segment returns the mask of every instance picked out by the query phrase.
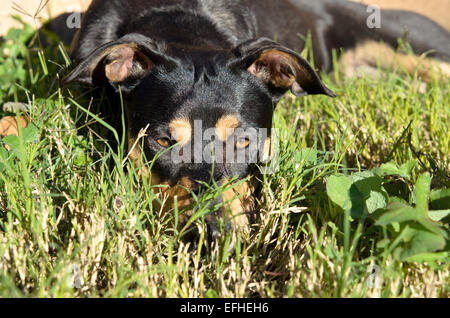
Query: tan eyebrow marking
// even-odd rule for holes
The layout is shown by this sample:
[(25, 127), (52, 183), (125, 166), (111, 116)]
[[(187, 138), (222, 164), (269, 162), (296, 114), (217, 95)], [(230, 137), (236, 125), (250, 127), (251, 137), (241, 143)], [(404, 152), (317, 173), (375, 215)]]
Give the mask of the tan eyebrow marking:
[(219, 139), (223, 142), (226, 142), (229, 136), (233, 133), (234, 129), (238, 128), (240, 126), (240, 122), (238, 118), (236, 116), (232, 115), (225, 115), (218, 120), (216, 124), (216, 134)]
[(192, 127), (190, 121), (186, 118), (182, 117), (180, 118), (176, 118), (170, 122), (169, 127), (171, 135), (171, 136), (176, 142), (181, 144), (182, 145), (186, 144), (191, 138), (192, 136)]

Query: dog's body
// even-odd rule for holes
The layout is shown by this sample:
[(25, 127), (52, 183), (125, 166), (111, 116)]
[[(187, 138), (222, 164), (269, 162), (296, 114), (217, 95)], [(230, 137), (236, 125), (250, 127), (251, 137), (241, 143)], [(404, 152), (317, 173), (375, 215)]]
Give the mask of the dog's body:
[[(430, 55), (442, 59), (450, 59), (450, 34), (438, 24), (416, 13), (398, 10), (383, 10), (381, 16), (381, 28), (367, 28), (367, 21), (370, 15), (366, 6), (342, 0), (283, 0), (271, 1), (267, 0), (195, 1), (176, 0), (162, 1), (141, 0), (121, 1), (94, 1), (86, 15), (83, 26), (74, 44), (73, 57), (78, 63), (95, 49), (128, 33), (141, 33), (153, 39), (201, 45), (201, 41), (212, 47), (230, 49), (247, 40), (262, 37), (274, 39), (280, 44), (299, 52), (303, 50), (305, 43), (304, 37), (311, 31), (316, 66), (330, 72), (332, 60), (331, 53), (332, 49), (352, 49), (367, 41), (382, 41), (396, 48), (398, 39), (406, 36), (417, 55), (431, 50)], [(151, 16), (159, 12), (162, 21), (154, 21)], [(160, 29), (160, 23), (164, 25), (165, 30), (169, 29), (167, 34)], [(185, 15), (182, 22), (174, 13)]]
[[(214, 150), (225, 148), (227, 143), (232, 142), (234, 151), (243, 153), (245, 158), (269, 156), (273, 109), (284, 93), (290, 90), (296, 95), (315, 94), (334, 95), (321, 81), (309, 64), (296, 53), (304, 48), (305, 42), (301, 36), (311, 32), (316, 66), (326, 71), (332, 68), (331, 49), (350, 49), (368, 41), (382, 41), (393, 47), (408, 28), (407, 38), (418, 55), (433, 48), (433, 56), (442, 59), (449, 59), (450, 39), (448, 32), (435, 23), (419, 15), (401, 11), (383, 11), (382, 29), (370, 29), (365, 25), (369, 14), (364, 6), (342, 0), (228, 0), (95, 0), (85, 15), (82, 26), (74, 42), (72, 56), (78, 67), (66, 78), (66, 82), (79, 82), (97, 86), (107, 86), (123, 92), (128, 122), (129, 147), (133, 160), (140, 165), (141, 151), (150, 160), (165, 151), (155, 162), (151, 174), (152, 182), (168, 186), (163, 192), (170, 197), (178, 196), (178, 205), (184, 207), (191, 203), (190, 192), (201, 193), (202, 184), (215, 182), (222, 184), (235, 177), (244, 178), (254, 171), (254, 161), (234, 162), (220, 161), (225, 155), (212, 154), (213, 162), (195, 157), (205, 149), (205, 141), (191, 153), (191, 142), (195, 137), (196, 122), (201, 122), (200, 132), (211, 128), (215, 137)], [(254, 207), (252, 200), (253, 184), (244, 183), (225, 192), (224, 196), (211, 203), (226, 203), (217, 212), (206, 217), (213, 236), (216, 231), (215, 221), (230, 211), (232, 224), (245, 225)], [(173, 153), (188, 154), (188, 162), (173, 162)], [(262, 140), (255, 137), (258, 129), (270, 130)], [(147, 127), (144, 142), (137, 140), (139, 132)], [(238, 128), (246, 129), (247, 137), (237, 136)], [(252, 141), (258, 146), (251, 150)]]

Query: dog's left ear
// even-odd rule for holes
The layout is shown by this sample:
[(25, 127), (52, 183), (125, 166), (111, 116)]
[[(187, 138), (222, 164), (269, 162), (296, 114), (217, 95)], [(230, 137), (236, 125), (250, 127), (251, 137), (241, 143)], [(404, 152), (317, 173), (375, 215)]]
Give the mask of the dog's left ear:
[(243, 43), (236, 48), (234, 52), (240, 59), (239, 63), (242, 67), (246, 68), (248, 72), (267, 85), (270, 90), (274, 90), (283, 94), (290, 89), (293, 94), (297, 96), (301, 96), (311, 94), (324, 94), (332, 97), (336, 97), (335, 93), (325, 86), (318, 75), (313, 69), (308, 62), (295, 52), (275, 42), (265, 38), (255, 39)]

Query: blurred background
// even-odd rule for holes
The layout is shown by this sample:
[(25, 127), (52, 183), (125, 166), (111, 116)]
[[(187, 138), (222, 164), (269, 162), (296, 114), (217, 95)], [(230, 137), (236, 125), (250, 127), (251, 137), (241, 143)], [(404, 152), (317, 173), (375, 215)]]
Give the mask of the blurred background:
[[(45, 21), (51, 17), (55, 17), (63, 13), (78, 12), (83, 11), (88, 7), (92, 0), (6, 0), (2, 0), (2, 4), (6, 1), (6, 7), (3, 7), (0, 13), (0, 36), (5, 34), (8, 29), (12, 26), (17, 26), (19, 23), (12, 18), (11, 15), (20, 15), (24, 21), (33, 24), (33, 20), (32, 16), (38, 11), (40, 11), (35, 20), (38, 27), (41, 21)], [(418, 12), (431, 18), (445, 27), (450, 31), (450, 0), (351, 0), (368, 4), (376, 4), (383, 8), (392, 9), (403, 9)], [(28, 16), (20, 12), (20, 11), (28, 12)]]

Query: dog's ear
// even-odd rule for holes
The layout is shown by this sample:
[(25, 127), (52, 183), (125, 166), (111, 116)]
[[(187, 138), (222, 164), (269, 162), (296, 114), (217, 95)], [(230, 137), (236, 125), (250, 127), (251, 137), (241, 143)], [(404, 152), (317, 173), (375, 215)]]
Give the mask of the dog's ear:
[(335, 98), (335, 93), (325, 86), (317, 74), (306, 60), (293, 51), (273, 41), (263, 38), (244, 42), (233, 51), (239, 59), (240, 58), (239, 64), (259, 80), (265, 84), (273, 91), (283, 94), (290, 89), (293, 94), (297, 96), (312, 94), (324, 94)]
[(108, 43), (95, 50), (87, 57), (80, 62), (71, 73), (66, 76), (63, 81), (66, 84), (76, 82), (91, 85), (100, 84), (106, 80), (115, 87), (119, 85), (128, 86), (132, 86), (152, 70), (157, 65), (167, 61), (167, 57), (162, 54), (157, 46), (151, 39), (139, 34), (129, 34), (116, 41)]

